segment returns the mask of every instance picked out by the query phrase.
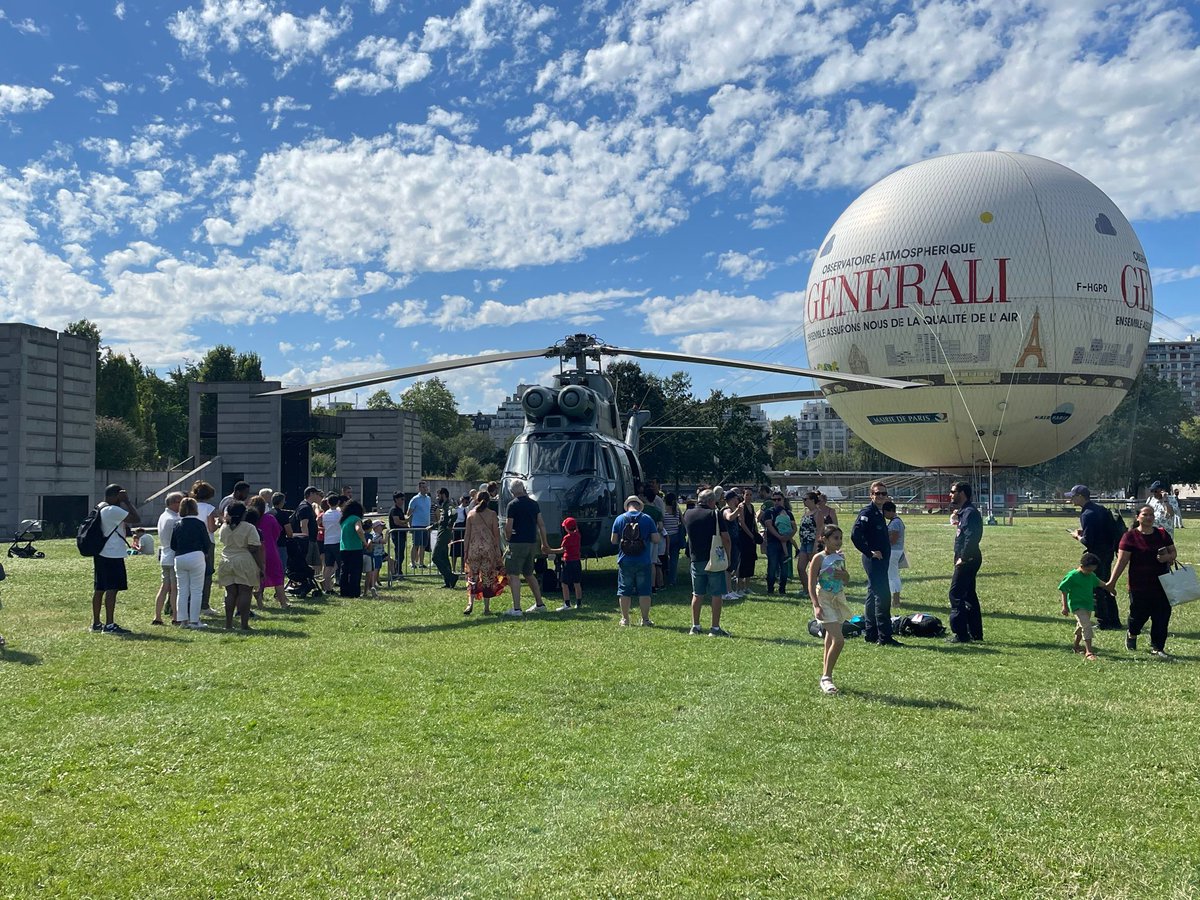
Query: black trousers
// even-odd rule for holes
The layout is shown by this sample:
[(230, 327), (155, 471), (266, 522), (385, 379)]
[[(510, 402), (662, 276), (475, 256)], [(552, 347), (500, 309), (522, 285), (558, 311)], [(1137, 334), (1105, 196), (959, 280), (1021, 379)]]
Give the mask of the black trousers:
[(976, 579), (982, 563), (982, 556), (972, 559), (964, 559), (961, 565), (955, 565), (949, 590), (950, 611), (949, 622), (950, 631), (961, 639), (983, 640), (983, 633), (981, 611), (976, 586)]
[(341, 566), (339, 583), (340, 595), (344, 597), (361, 597), (361, 582), (363, 566), (363, 554), (362, 549), (357, 550), (346, 550), (341, 552)]
[[(1094, 592), (1095, 609), (1098, 627), (1105, 629), (1115, 629), (1121, 627), (1121, 617), (1114, 596), (1102, 588), (1097, 587)], [(1111, 575), (1113, 553), (1104, 554), (1089, 550), (1094, 553), (1100, 561), (1095, 574), (1105, 583)]]
[(1139, 635), (1147, 621), (1151, 621), (1150, 640), (1152, 649), (1164, 650), (1168, 634), (1168, 627), (1173, 609), (1161, 588), (1156, 591), (1130, 593), (1130, 608), (1128, 620), (1128, 632), (1134, 636)]

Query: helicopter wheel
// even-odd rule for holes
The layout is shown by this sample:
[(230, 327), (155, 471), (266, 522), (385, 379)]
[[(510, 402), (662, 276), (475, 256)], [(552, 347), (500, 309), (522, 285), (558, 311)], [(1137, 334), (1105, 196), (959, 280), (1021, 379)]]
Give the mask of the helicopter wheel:
[(42, 551), (36, 551), (32, 558), (41, 559), (45, 558), (45, 553)]
[(19, 556), (19, 554), (14, 548), (10, 547), (7, 554), (9, 558), (15, 558)]

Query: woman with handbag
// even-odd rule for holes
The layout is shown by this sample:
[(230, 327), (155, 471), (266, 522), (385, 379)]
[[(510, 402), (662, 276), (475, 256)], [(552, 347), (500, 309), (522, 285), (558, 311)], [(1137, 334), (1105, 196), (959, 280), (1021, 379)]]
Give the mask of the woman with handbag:
[(683, 525), (690, 551), (690, 566), (692, 582), (692, 626), (689, 633), (696, 636), (704, 633), (700, 625), (700, 613), (705, 596), (710, 599), (712, 622), (708, 635), (716, 637), (729, 637), (728, 633), (720, 627), (721, 612), (730, 547), (729, 533), (724, 527), (714, 491), (705, 489), (699, 493), (695, 508), (687, 510), (683, 516)]
[(1167, 573), (1176, 559), (1176, 549), (1172, 539), (1164, 528), (1155, 527), (1155, 509), (1147, 504), (1138, 511), (1136, 526), (1121, 537), (1116, 565), (1105, 589), (1112, 593), (1122, 573), (1129, 567), (1129, 610), (1126, 648), (1131, 651), (1136, 650), (1137, 638), (1146, 622), (1150, 620), (1150, 656), (1155, 659), (1171, 660), (1165, 649), (1172, 608), (1158, 577)]

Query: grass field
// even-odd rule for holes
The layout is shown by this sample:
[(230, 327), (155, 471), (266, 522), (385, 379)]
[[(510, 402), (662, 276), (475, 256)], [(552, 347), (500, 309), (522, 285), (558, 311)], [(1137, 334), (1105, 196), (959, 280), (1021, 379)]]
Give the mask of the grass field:
[[(264, 613), (253, 636), (149, 627), (157, 566), (150, 558), (130, 561), (132, 590), (119, 601), (117, 621), (138, 633), (127, 638), (90, 633), (90, 564), (67, 542), (45, 542), (45, 561), (7, 560), (0, 625), (10, 644), (0, 663), (0, 897), (831, 897), (1192, 897), (1200, 894), (1200, 603), (1176, 610), (1166, 664), (1124, 651), (1121, 633), (1098, 632), (1099, 661), (1089, 664), (1069, 651), (1071, 625), (1058, 614), (1057, 581), (1079, 556), (1061, 517), (986, 529), (981, 584), (987, 642), (962, 648), (916, 638), (895, 652), (850, 642), (837, 669), (840, 697), (819, 694), (821, 647), (805, 630), (811, 606), (763, 595), (727, 606), (724, 622), (734, 640), (687, 636), (689, 591), (683, 585), (656, 598), (656, 629), (617, 628), (611, 561), (591, 569), (584, 611), (513, 619), (462, 615), (463, 594), (407, 581), (379, 600), (331, 598)], [(905, 607), (945, 613), (951, 534), (941, 517), (912, 516)], [(1197, 560), (1200, 526), (1178, 532), (1181, 560)], [(863, 596), (862, 570), (853, 565), (852, 600)]]

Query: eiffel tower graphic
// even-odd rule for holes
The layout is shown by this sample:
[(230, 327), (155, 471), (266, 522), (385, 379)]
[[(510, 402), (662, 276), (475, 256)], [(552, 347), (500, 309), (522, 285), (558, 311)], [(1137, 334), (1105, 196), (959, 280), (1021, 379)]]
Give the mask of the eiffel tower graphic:
[(1031, 358), (1036, 359), (1038, 368), (1047, 368), (1043, 347), (1040, 341), (1040, 310), (1035, 308), (1025, 346), (1015, 367), (1025, 367), (1026, 361)]

